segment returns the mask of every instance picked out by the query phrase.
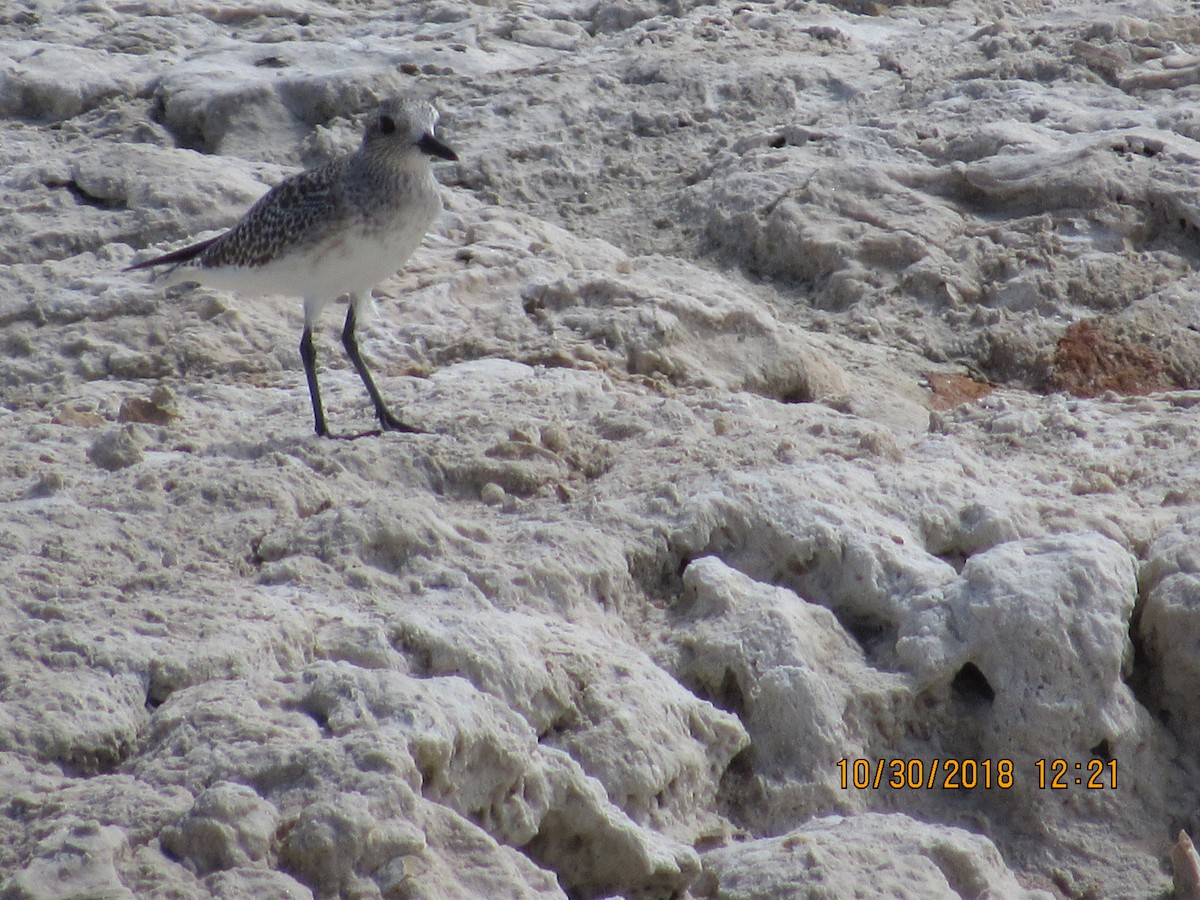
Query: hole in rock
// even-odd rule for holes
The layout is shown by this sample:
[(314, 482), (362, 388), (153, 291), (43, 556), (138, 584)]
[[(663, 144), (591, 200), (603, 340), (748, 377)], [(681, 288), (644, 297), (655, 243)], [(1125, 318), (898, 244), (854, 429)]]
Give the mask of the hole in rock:
[(780, 135), (769, 141), (769, 146), (774, 149), (779, 149), (785, 147), (787, 144), (787, 139), (785, 135)]
[(1110, 742), (1106, 739), (1102, 739), (1097, 745), (1091, 748), (1090, 752), (1093, 758), (1097, 758), (1107, 762), (1111, 761), (1113, 757)]
[(889, 623), (881, 619), (870, 616), (853, 616), (845, 615), (838, 610), (831, 608), (841, 625), (856, 642), (870, 661), (876, 665), (884, 663), (891, 657), (896, 640), (896, 628)]
[(753, 757), (753, 745), (747, 747), (738, 753), (731, 759), (726, 771), (729, 775), (736, 776), (748, 776), (754, 774)]
[(808, 384), (791, 387), (780, 392), (777, 399), (784, 404), (797, 404), (813, 402), (814, 398)]
[(951, 681), (951, 688), (957, 698), (971, 705), (980, 705), (993, 703), (995, 696), (994, 690), (980, 669), (973, 662), (966, 662)]
[(712, 701), (718, 708), (742, 718), (745, 711), (745, 698), (736, 677), (731, 669), (726, 668), (722, 683)]
[(124, 201), (100, 196), (89, 192), (74, 179), (64, 181), (60, 180), (48, 180), (44, 182), (46, 187), (56, 189), (66, 189), (74, 198), (78, 204), (103, 209), (128, 209), (127, 205)]
[(300, 703), (292, 707), (297, 711), (313, 720), (322, 731), (329, 731), (329, 721), (328, 714), (325, 710), (316, 708), (304, 703)]

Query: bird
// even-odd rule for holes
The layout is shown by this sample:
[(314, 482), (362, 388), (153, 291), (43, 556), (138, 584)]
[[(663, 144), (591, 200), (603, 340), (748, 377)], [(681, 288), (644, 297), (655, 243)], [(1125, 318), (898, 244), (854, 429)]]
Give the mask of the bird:
[(358, 149), (283, 180), (260, 198), (233, 227), (221, 234), (128, 266), (126, 272), (165, 267), (164, 284), (195, 283), (245, 294), (295, 296), (304, 300), (304, 327), (299, 348), (311, 399), (315, 433), (321, 437), (341, 437), (329, 430), (318, 386), (313, 330), (325, 305), (347, 295), (350, 301), (341, 336), (343, 347), (370, 396), (381, 431), (420, 433), (391, 412), (378, 389), (359, 350), (355, 325), (375, 286), (398, 271), (417, 248), (443, 206), (431, 165), (434, 160), (458, 161), (457, 153), (435, 135), (440, 115), (429, 100), (407, 97), (385, 99), (367, 117)]

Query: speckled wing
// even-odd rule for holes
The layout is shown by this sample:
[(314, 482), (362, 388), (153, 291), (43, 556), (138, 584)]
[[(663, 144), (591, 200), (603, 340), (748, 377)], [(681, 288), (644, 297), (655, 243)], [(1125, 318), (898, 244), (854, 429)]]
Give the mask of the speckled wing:
[(345, 159), (339, 159), (322, 166), (296, 174), (283, 181), (260, 198), (234, 227), (223, 234), (130, 266), (127, 271), (167, 265), (206, 268), (254, 268), (268, 264), (285, 253), (304, 249), (346, 216), (346, 203), (341, 185)]
[(338, 226), (347, 213), (342, 187), (343, 160), (336, 160), (323, 166), (297, 174), (283, 181), (256, 202), (238, 224), (201, 250), (194, 264), (204, 268), (252, 268), (264, 266), (286, 254), (303, 250)]

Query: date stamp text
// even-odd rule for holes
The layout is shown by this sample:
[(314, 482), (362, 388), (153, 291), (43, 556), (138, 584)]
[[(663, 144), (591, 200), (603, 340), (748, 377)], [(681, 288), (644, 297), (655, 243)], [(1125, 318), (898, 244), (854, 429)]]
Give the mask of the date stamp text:
[(869, 760), (844, 758), (837, 761), (841, 789), (848, 789), (947, 790), (1012, 789), (1029, 778), (1040, 790), (1066, 790), (1072, 788), (1087, 790), (1117, 790), (1118, 761), (1095, 758), (1079, 762), (1058, 758), (1042, 758), (1020, 767), (1011, 759), (901, 758)]

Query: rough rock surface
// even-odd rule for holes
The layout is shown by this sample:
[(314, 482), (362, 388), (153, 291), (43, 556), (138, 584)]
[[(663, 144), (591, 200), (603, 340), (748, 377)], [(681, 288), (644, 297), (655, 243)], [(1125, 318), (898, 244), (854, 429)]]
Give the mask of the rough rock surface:
[[(118, 3), (14, 0), (0, 11), (0, 897), (601, 897), (956, 896), (1155, 897), (1194, 880), (1200, 741), (1200, 21), (1185, 0), (1002, 2), (563, 0), (534, 4), (146, 0)], [(359, 117), (384, 95), (413, 91), (435, 96), (460, 163), (438, 165), (447, 209), (406, 269), (382, 284), (361, 341), (385, 393), (424, 433), (332, 442), (313, 437), (299, 358), (300, 302), (159, 285), (120, 270), (146, 252), (227, 227), (274, 182), (356, 144)], [(348, 432), (369, 427), (369, 404), (338, 346), (332, 316), (317, 338), (331, 424)]]

